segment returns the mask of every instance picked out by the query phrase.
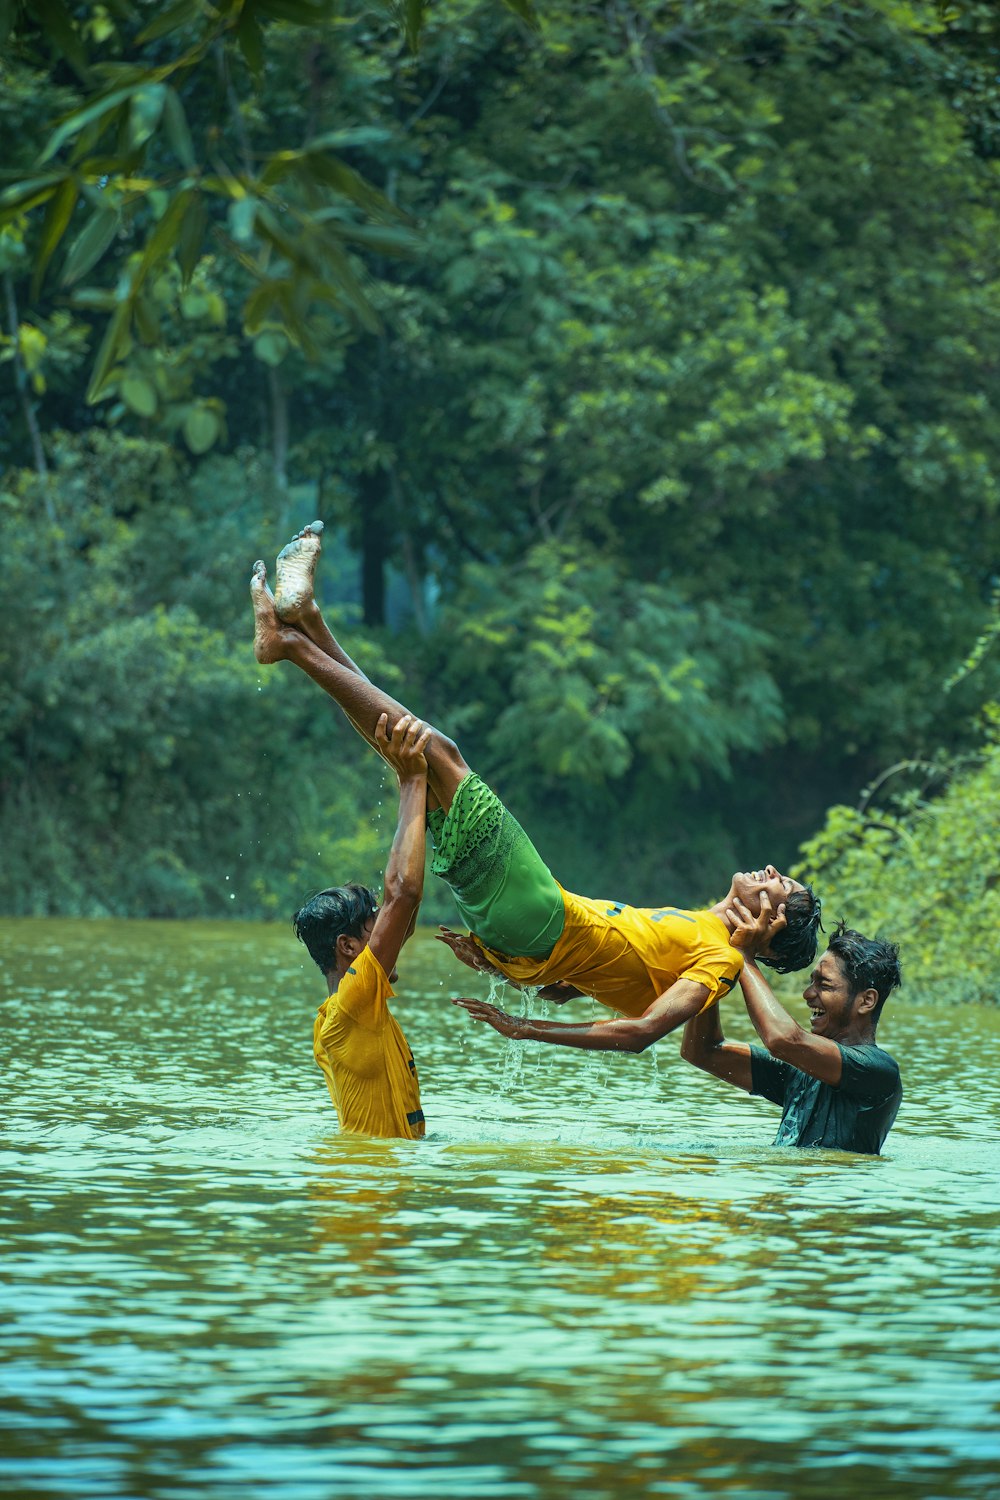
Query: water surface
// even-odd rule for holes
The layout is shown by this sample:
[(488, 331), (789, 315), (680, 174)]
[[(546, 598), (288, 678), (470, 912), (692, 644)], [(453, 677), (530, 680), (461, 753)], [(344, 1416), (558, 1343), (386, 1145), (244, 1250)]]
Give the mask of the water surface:
[[(322, 1500), (332, 1497), (757, 1497), (987, 1497), (1000, 1493), (1000, 1233), (996, 1144), (1000, 1128), (1000, 1010), (890, 1001), (879, 1036), (903, 1067), (905, 1100), (882, 1159), (772, 1148), (777, 1111), (685, 1066), (672, 1037), (638, 1058), (509, 1044), (446, 1004), (473, 978), (422, 933), (405, 951), (396, 1012), (417, 1057), (429, 1135), (418, 1143), (341, 1138), (311, 1047), (311, 1023), (323, 982), (284, 928), (219, 924), (0, 922), (6, 1120), (2, 1137), (4, 1256), (0, 1266), (1, 1478), (14, 1496)], [(724, 1013), (730, 1035), (750, 1036), (735, 1002)]]

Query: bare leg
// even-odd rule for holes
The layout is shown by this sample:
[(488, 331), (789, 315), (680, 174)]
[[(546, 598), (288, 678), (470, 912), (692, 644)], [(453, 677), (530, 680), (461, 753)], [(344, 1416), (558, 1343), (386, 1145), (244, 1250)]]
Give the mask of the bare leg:
[[(265, 565), (259, 560), (254, 566), (250, 586), (255, 618), (254, 652), (262, 665), (289, 659), (315, 681), (336, 702), (360, 734), (375, 748), (374, 730), (380, 716), (386, 713), (390, 736), (397, 720), (408, 710), (365, 677), (337, 646), (337, 656), (329, 654), (298, 626), (286, 624), (277, 615), (274, 597), (267, 586)], [(428, 788), (447, 811), (458, 786), (470, 769), (453, 742), (434, 728), (424, 754), (428, 762)]]

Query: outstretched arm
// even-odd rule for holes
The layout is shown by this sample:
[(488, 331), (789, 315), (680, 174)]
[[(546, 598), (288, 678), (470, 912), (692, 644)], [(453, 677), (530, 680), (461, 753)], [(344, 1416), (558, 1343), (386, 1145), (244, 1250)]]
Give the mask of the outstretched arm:
[(427, 780), (427, 764), (424, 752), (431, 731), (407, 713), (397, 720), (390, 739), (386, 715), (382, 714), (377, 723), (374, 737), (376, 749), (397, 773), (400, 797), (399, 821), (385, 869), (383, 902), (378, 912), (368, 946), (388, 976), (395, 968), (401, 948), (413, 929), (422, 896), (424, 875)]
[(533, 1018), (514, 1017), (487, 1002), (471, 998), (456, 998), (453, 1002), (467, 1011), (474, 1020), (484, 1021), (503, 1035), (519, 1040), (528, 1040), (592, 1050), (639, 1053), (692, 1017), (701, 1009), (709, 995), (708, 986), (692, 980), (680, 979), (662, 995), (639, 1017), (624, 1017), (604, 1022), (565, 1023)]
[(686, 1023), (682, 1038), (681, 1055), (687, 1062), (748, 1092), (752, 1091), (751, 1056), (749, 1045), (726, 1041), (722, 1029), (719, 1005), (712, 1005)]

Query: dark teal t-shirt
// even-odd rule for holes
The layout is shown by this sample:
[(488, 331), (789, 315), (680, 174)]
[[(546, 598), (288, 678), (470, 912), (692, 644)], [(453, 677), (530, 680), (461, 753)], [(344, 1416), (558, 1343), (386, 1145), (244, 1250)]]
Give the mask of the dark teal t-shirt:
[(770, 1055), (763, 1047), (751, 1046), (752, 1094), (766, 1097), (784, 1108), (774, 1145), (829, 1148), (877, 1155), (896, 1117), (903, 1093), (898, 1065), (889, 1054), (873, 1043), (856, 1046), (840, 1046), (844, 1068), (839, 1086), (829, 1085)]

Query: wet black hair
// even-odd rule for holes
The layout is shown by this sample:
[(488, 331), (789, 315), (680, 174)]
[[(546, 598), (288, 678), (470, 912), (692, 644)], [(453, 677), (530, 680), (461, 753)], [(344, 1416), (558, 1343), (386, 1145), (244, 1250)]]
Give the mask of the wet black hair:
[(760, 957), (756, 961), (781, 973), (792, 972), (811, 965), (815, 958), (821, 921), (821, 902), (815, 895), (809, 885), (792, 893), (784, 900), (786, 925), (771, 941), (769, 955)]
[(311, 897), (292, 917), (293, 930), (325, 976), (336, 970), (336, 944), (339, 936), (360, 937), (365, 924), (378, 910), (376, 894), (369, 888), (355, 882), (343, 886), (322, 890)]
[(898, 944), (879, 938), (869, 938), (850, 928), (841, 919), (829, 940), (828, 949), (837, 959), (843, 970), (853, 996), (867, 989), (875, 989), (879, 999), (872, 1013), (873, 1022), (877, 1023), (885, 1002), (891, 992), (902, 984)]

